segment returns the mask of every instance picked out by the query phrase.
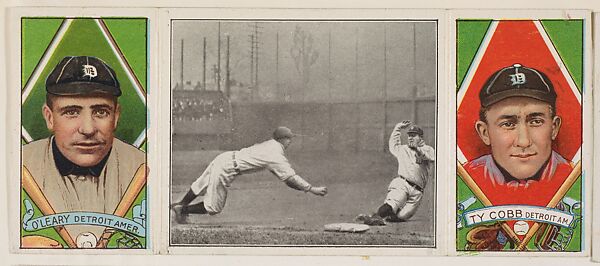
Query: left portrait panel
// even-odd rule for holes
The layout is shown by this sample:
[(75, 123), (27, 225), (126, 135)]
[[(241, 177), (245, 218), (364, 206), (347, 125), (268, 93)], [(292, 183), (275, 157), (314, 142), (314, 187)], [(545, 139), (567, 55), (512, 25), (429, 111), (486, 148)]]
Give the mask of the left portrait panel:
[(149, 248), (147, 175), (147, 121), (146, 92), (149, 84), (148, 31), (148, 19), (143, 17), (20, 17), (21, 92), (20, 97), (20, 187), (19, 202), (20, 238), (19, 249), (145, 249)]

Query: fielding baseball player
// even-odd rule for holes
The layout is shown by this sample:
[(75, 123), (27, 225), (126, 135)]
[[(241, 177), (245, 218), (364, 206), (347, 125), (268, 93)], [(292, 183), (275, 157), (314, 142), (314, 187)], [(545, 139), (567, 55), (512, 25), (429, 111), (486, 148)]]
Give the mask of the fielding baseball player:
[[(228, 151), (217, 156), (208, 166), (199, 178), (191, 185), (190, 189), (181, 201), (171, 205), (178, 223), (185, 223), (188, 213), (207, 214), (214, 215), (221, 212), (226, 202), (228, 188), (237, 176), (244, 173), (266, 169), (270, 171), (291, 188), (321, 196), (327, 195), (327, 187), (314, 187), (295, 172), (284, 155), (284, 151), (291, 143), (294, 135), (288, 127), (278, 127), (273, 134), (273, 139), (236, 151)], [(191, 205), (189, 204), (198, 196), (203, 196), (203, 202)]]
[[(23, 166), (28, 170), (55, 212), (85, 211), (112, 214), (123, 196), (136, 172), (145, 161), (145, 154), (137, 148), (118, 139), (114, 136), (120, 113), (120, 109), (117, 99), (121, 94), (120, 86), (113, 69), (100, 59), (89, 56), (69, 56), (62, 59), (46, 79), (46, 102), (42, 110), (48, 129), (54, 134), (50, 137), (34, 141), (23, 146), (22, 151)], [(66, 225), (66, 229), (77, 242), (78, 247), (95, 247), (105, 228), (101, 226), (87, 225)], [(30, 242), (25, 235), (22, 242), (34, 247), (42, 247), (47, 243), (57, 243), (39, 238)]]
[[(393, 130), (389, 140), (389, 151), (397, 158), (398, 164), (398, 176), (392, 180), (388, 188), (388, 192), (385, 200), (374, 215), (369, 215), (361, 214), (355, 219), (369, 225), (385, 225), (386, 218), (392, 221), (405, 221), (414, 215), (420, 203), (427, 182), (433, 171), (433, 167), (435, 159), (435, 151), (432, 147), (425, 144), (423, 138), (423, 130), (416, 125), (408, 126), (412, 123), (408, 120), (404, 120), (396, 125)], [(407, 129), (408, 144), (401, 144), (401, 130)]]

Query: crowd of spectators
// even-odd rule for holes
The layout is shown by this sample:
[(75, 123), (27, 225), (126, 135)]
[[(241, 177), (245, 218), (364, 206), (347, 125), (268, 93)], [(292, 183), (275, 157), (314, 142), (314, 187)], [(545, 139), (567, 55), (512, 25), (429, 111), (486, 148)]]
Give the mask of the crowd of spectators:
[(172, 115), (174, 120), (183, 121), (200, 121), (223, 120), (228, 118), (228, 106), (226, 98), (208, 99), (200, 97), (197, 98), (183, 97), (181, 98), (174, 98), (172, 102)]

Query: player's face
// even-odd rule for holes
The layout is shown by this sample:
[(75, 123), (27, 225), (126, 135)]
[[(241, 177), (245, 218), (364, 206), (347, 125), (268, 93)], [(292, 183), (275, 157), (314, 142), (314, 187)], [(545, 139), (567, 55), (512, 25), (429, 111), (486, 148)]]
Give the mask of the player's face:
[(415, 133), (407, 133), (408, 137), (407, 139), (410, 147), (411, 146), (416, 147), (420, 144), (422, 139), (421, 136)]
[(119, 107), (111, 97), (105, 97), (57, 96), (52, 102), (52, 108), (46, 105), (42, 108), (48, 129), (54, 133), (54, 137), (58, 148), (63, 155), (72, 162), (83, 167), (89, 167), (98, 164), (108, 153), (112, 146), (115, 131), (119, 116)]
[(292, 141), (292, 139), (290, 138), (282, 138), (280, 142), (281, 142), (284, 147), (284, 149), (287, 149), (291, 143)]
[(560, 128), (561, 120), (558, 116), (552, 117), (550, 104), (528, 97), (511, 97), (492, 105), (486, 113), (487, 122), (477, 121), (476, 128), (480, 137), (485, 144), (491, 146), (492, 154), (495, 161), (516, 179), (526, 179), (537, 173), (550, 157), (552, 150), (552, 142), (556, 137)]

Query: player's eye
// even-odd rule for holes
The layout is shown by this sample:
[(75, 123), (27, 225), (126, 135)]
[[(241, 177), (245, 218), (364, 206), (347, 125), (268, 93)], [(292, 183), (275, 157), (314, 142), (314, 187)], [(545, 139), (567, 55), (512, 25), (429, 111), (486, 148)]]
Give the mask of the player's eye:
[(504, 129), (512, 129), (516, 128), (516, 123), (515, 123), (511, 121), (504, 121), (500, 123), (499, 126)]
[(65, 110), (60, 114), (67, 117), (74, 117), (80, 114), (79, 110), (75, 109), (66, 109), (68, 110)]
[(95, 117), (102, 118), (108, 117), (110, 115), (110, 111), (109, 111), (105, 109), (98, 109), (93, 111), (93, 114)]
[(543, 120), (545, 119), (536, 118), (531, 120), (530, 119), (529, 124), (532, 126), (539, 126), (543, 125), (545, 121)]

